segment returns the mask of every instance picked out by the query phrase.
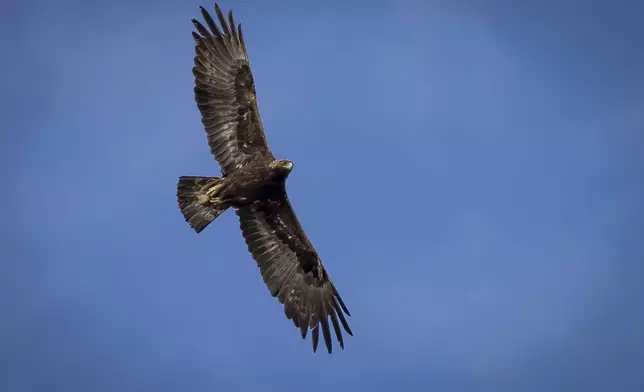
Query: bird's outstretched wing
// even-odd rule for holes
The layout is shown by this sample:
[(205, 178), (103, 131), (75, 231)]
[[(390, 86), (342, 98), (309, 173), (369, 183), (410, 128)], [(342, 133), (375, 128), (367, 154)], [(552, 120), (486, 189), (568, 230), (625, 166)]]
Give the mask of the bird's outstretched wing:
[(195, 99), (201, 114), (202, 122), (205, 127), (211, 151), (221, 168), (223, 174), (229, 173), (246, 164), (253, 159), (261, 158), (274, 159), (266, 140), (258, 108), (253, 78), (242, 33), (241, 24), (236, 27), (231, 10), (228, 14), (228, 23), (219, 7), (215, 2), (215, 13), (221, 25), (221, 31), (209, 13), (201, 6), (201, 11), (208, 28), (195, 19), (191, 20), (198, 32), (192, 32), (196, 45), (193, 72), (195, 79)]
[(328, 321), (329, 317), (340, 347), (344, 349), (344, 344), (340, 324), (350, 336), (352, 333), (343, 313), (350, 314), (311, 243), (302, 228), (284, 191), (279, 199), (265, 202), (259, 202), (239, 208), (236, 212), (240, 219), (240, 226), (248, 248), (257, 263), (263, 278), (272, 296), (277, 298), (284, 307), (285, 315), (301, 330), (302, 339), (306, 337), (308, 329), (312, 329), (312, 338), (313, 352), (317, 350), (320, 328), (328, 351), (332, 352), (331, 334)]

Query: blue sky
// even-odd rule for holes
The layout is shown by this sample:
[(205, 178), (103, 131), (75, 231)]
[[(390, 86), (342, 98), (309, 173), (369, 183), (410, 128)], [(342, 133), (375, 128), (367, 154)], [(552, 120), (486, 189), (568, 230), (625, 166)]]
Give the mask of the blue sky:
[(173, 1), (2, 3), (0, 35), (5, 60), (0, 65), (0, 150), (3, 162), (0, 285), (0, 390), (10, 392), (52, 391), (248, 391), (321, 390), (560, 391), (644, 391), (644, 244), (644, 92), (643, 7), (633, 2), (388, 1), (370, 2), (221, 1), (243, 24), (261, 112), (273, 152), (296, 163), (287, 187), (296, 212), (353, 314), (349, 320), (355, 335), (342, 351), (312, 353), (266, 288), (241, 238), (235, 215), (228, 211), (199, 236), (189, 229), (176, 206), (176, 180), (179, 175), (217, 175), (219, 170), (210, 154), (193, 98), (191, 18), (199, 16), (198, 4), (212, 8), (212, 2)]

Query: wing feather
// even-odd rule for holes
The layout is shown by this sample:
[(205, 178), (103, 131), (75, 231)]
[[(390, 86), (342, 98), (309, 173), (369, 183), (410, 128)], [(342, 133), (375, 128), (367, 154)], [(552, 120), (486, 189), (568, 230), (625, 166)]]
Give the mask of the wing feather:
[(228, 14), (228, 22), (217, 4), (215, 4), (215, 13), (221, 29), (207, 10), (200, 6), (205, 25), (195, 19), (192, 20), (196, 30), (192, 32), (195, 43), (195, 54), (193, 72), (195, 80), (194, 92), (196, 101), (206, 133), (211, 152), (220, 166), (223, 174), (230, 173), (254, 159), (274, 159), (265, 137), (258, 106), (254, 83), (240, 24), (236, 28), (232, 10)]
[(300, 224), (284, 191), (280, 200), (258, 202), (239, 208), (236, 212), (239, 217), (241, 230), (249, 251), (257, 263), (262, 277), (270, 292), (284, 307), (284, 313), (300, 331), (302, 338), (306, 338), (308, 330), (312, 330), (312, 339), (313, 351), (317, 351), (320, 329), (328, 352), (332, 352), (331, 330), (329, 324), (329, 318), (340, 347), (345, 348), (340, 324), (350, 336), (352, 332), (343, 313), (350, 314)]

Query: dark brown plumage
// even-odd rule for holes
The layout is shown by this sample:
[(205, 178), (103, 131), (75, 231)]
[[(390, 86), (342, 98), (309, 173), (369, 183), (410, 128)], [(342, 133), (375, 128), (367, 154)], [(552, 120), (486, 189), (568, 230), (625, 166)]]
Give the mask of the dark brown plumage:
[(180, 177), (177, 192), (179, 207), (187, 222), (198, 233), (229, 208), (235, 209), (240, 221), (240, 227), (249, 251), (257, 264), (263, 279), (271, 294), (283, 304), (285, 314), (299, 330), (303, 339), (311, 329), (313, 350), (317, 351), (320, 329), (328, 351), (332, 353), (331, 330), (332, 327), (340, 346), (344, 348), (341, 326), (348, 334), (353, 335), (343, 313), (350, 314), (323, 265), (315, 249), (307, 237), (287, 197), (285, 183), (294, 165), (286, 159), (276, 160), (267, 144), (258, 108), (254, 84), (241, 27), (236, 27), (231, 10), (227, 21), (219, 6), (215, 3), (215, 11), (221, 30), (207, 11), (200, 7), (207, 27), (193, 19), (197, 32), (192, 32), (196, 45), (193, 73), (195, 77), (195, 97), (207, 135), (211, 151), (221, 168), (222, 177)]

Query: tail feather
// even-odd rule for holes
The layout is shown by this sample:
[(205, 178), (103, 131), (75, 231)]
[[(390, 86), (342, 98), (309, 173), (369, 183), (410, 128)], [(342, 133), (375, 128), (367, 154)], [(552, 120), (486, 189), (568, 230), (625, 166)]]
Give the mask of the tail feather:
[(210, 203), (210, 198), (205, 196), (205, 191), (218, 184), (223, 179), (216, 177), (181, 176), (179, 180), (177, 188), (177, 196), (179, 207), (185, 219), (198, 234), (220, 215), (228, 209), (228, 205), (218, 205)]

